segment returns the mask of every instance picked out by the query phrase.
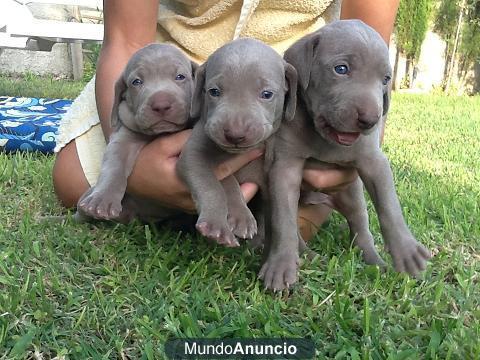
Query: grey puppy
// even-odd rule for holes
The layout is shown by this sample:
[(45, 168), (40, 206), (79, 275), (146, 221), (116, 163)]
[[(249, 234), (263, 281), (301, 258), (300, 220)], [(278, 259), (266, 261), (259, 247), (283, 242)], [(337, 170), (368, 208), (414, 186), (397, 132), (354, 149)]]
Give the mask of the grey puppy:
[[(373, 238), (368, 227), (368, 217), (363, 191), (362, 181), (371, 197), (377, 212), (386, 246), (393, 259), (395, 270), (416, 275), (426, 267), (426, 261), (430, 256), (429, 251), (413, 237), (405, 222), (395, 189), (389, 161), (380, 149), (381, 126), (389, 107), (389, 83), (391, 72), (387, 47), (378, 33), (358, 19), (334, 22), (296, 42), (285, 54), (285, 59), (297, 68), (299, 80), (299, 103), (294, 121), (284, 122), (275, 136), (274, 147), (274, 158), (269, 175), (269, 189), (271, 193), (271, 204), (272, 238), (268, 240), (268, 254), (259, 274), (267, 288), (281, 290), (297, 281), (298, 254), (297, 213), (302, 173), (307, 158), (307, 166), (327, 166), (354, 167), (361, 177), (345, 190), (329, 197), (325, 195), (314, 196), (312, 202), (327, 202), (346, 216), (356, 245), (361, 248), (365, 262), (370, 264), (385, 265), (374, 247)], [(313, 198), (305, 197), (306, 202)]]
[[(127, 182), (139, 153), (144, 146), (160, 134), (174, 133), (188, 127), (190, 106), (193, 89), (193, 74), (197, 67), (195, 63), (191, 62), (182, 52), (173, 46), (162, 44), (151, 44), (139, 50), (132, 56), (119, 80), (115, 83), (115, 94), (111, 120), (113, 130), (104, 155), (98, 182), (81, 197), (78, 203), (77, 219), (82, 216), (98, 219), (128, 221), (133, 217), (156, 213), (157, 209), (145, 200), (140, 201), (141, 205), (132, 197), (125, 196)], [(166, 211), (155, 214), (160, 218), (170, 212)]]
[(244, 201), (238, 182), (249, 181), (257, 183), (262, 189), (264, 178), (262, 161), (254, 161), (234, 176), (229, 176), (221, 182), (215, 177), (214, 171), (215, 167), (236, 154), (264, 146), (265, 141), (277, 130), (283, 118), (290, 122), (293, 117), (296, 105), (296, 87), (297, 77), (295, 69), (270, 47), (257, 40), (249, 39), (239, 39), (225, 45), (214, 52), (196, 73), (195, 88), (192, 105), (192, 116), (200, 116), (177, 164), (178, 174), (190, 188), (199, 216), (196, 227), (201, 234), (226, 246), (239, 246), (236, 236), (240, 238), (252, 238), (257, 232), (257, 222)]

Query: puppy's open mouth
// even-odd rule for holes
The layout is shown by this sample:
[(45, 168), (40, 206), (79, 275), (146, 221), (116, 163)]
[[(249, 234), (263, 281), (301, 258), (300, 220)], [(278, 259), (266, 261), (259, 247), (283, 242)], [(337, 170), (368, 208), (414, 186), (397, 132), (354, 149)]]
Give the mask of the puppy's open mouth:
[(361, 133), (357, 132), (351, 133), (334, 131), (332, 127), (332, 130), (329, 135), (333, 140), (342, 145), (351, 146), (357, 140)]
[(321, 128), (321, 132), (330, 139), (339, 144), (346, 146), (350, 146), (354, 144), (360, 136), (362, 134), (359, 132), (341, 132), (335, 129), (327, 123), (326, 118), (320, 117), (318, 121)]

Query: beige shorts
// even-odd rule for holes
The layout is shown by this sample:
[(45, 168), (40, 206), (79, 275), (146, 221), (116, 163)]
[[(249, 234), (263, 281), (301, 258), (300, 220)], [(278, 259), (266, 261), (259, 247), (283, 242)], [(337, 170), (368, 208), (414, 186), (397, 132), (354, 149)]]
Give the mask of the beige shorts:
[(55, 152), (59, 152), (62, 148), (73, 140), (75, 140), (79, 160), (87, 180), (91, 186), (95, 185), (99, 176), (101, 163), (106, 145), (105, 139), (102, 131), (96, 107), (94, 87), (94, 77), (86, 86), (78, 97), (75, 99), (70, 108), (63, 118), (58, 131)]
[(98, 124), (93, 126), (86, 132), (77, 138), (75, 140), (78, 156), (86, 178), (90, 185), (93, 186), (96, 184), (100, 171), (101, 164), (106, 145), (101, 126)]

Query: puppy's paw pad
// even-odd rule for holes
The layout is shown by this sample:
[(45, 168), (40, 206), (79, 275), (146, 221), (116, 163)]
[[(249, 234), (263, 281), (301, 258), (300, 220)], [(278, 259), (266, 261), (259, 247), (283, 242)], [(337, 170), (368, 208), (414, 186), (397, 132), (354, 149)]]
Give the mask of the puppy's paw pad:
[(259, 273), (259, 278), (263, 280), (266, 289), (270, 289), (275, 291), (279, 290), (283, 290), (288, 287), (297, 282), (298, 278), (298, 266), (299, 260), (298, 256), (290, 254), (283, 255), (271, 255), (263, 265)]
[(224, 226), (215, 224), (211, 222), (199, 219), (196, 225), (196, 229), (202, 235), (216, 242), (221, 245), (229, 247), (235, 247), (239, 246), (238, 240), (236, 239), (234, 235), (226, 224)]
[(79, 210), (86, 215), (96, 219), (111, 220), (115, 219), (119, 217), (122, 210), (121, 200), (110, 198), (104, 196), (100, 193), (91, 193), (90, 195), (80, 201), (78, 205)]

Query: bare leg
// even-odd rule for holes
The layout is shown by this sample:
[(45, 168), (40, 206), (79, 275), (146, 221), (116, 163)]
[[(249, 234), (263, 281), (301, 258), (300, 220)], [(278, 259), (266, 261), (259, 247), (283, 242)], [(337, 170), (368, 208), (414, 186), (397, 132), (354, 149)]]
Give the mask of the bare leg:
[(314, 237), (319, 230), (320, 226), (326, 221), (332, 212), (331, 208), (327, 206), (322, 204), (314, 205), (302, 205), (302, 203), (299, 207), (298, 222), (299, 231), (303, 239), (307, 242)]
[(57, 154), (53, 171), (53, 183), (56, 194), (62, 205), (68, 208), (75, 207), (81, 195), (87, 191), (90, 186), (85, 176), (80, 163), (76, 147), (75, 139), (68, 144)]

